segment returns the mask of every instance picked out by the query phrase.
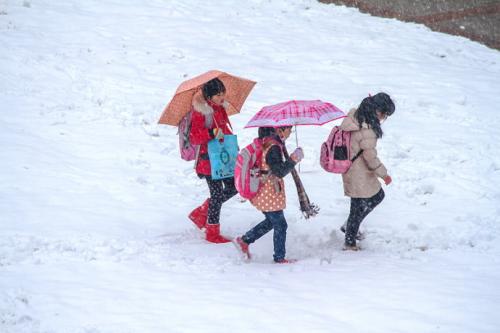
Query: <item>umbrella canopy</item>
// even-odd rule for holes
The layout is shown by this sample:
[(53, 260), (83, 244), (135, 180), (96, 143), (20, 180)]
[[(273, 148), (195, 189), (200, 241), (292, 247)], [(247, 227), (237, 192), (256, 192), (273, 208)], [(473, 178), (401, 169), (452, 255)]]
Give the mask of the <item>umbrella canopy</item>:
[(345, 117), (345, 113), (334, 105), (320, 100), (293, 100), (265, 107), (255, 114), (244, 128), (257, 127), (277, 127), (303, 125), (321, 125), (334, 120)]
[(256, 82), (231, 75), (227, 73), (215, 70), (212, 70), (183, 82), (177, 89), (175, 95), (163, 111), (158, 123), (177, 126), (183, 117), (190, 111), (194, 94), (207, 82), (215, 78), (219, 78), (223, 83), (226, 89), (225, 101), (230, 105), (227, 111), (228, 115), (239, 113), (243, 104)]

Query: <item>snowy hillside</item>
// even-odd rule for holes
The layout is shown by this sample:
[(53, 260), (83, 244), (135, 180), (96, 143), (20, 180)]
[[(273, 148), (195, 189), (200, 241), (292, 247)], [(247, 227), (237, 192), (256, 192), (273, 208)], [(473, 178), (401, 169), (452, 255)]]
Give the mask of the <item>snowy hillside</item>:
[[(321, 4), (311, 0), (250, 0), (246, 1), (158, 0), (98, 1), (0, 0), (0, 332), (14, 333), (203, 332), (498, 332), (500, 308), (500, 53), (463, 38), (432, 32), (424, 26), (363, 15), (355, 9)], [(193, 173), (192, 164), (180, 160), (175, 128), (157, 124), (158, 118), (180, 82), (211, 69), (220, 69), (258, 82), (239, 115), (231, 118), (241, 146), (251, 141), (257, 131), (242, 127), (261, 107), (292, 99), (323, 99), (347, 111), (369, 94), (385, 91), (396, 100), (396, 112), (383, 126), (385, 134), (379, 145), (379, 154), (394, 180), (385, 190), (387, 199), (361, 225), (367, 236), (360, 252), (342, 252), (343, 234), (338, 230), (348, 215), (349, 201), (343, 194), (340, 176), (324, 173), (318, 163), (320, 145), (335, 124), (299, 128), (299, 141), (305, 152), (300, 175), (311, 200), (321, 207), (321, 214), (307, 222), (301, 218), (293, 180), (287, 177), (288, 256), (300, 260), (292, 265), (272, 265), (272, 239), (269, 234), (251, 246), (255, 258), (249, 263), (241, 262), (232, 244), (208, 244), (186, 216), (208, 196), (207, 184)], [(263, 218), (248, 202), (232, 199), (222, 207), (221, 227), (224, 234), (236, 238)]]

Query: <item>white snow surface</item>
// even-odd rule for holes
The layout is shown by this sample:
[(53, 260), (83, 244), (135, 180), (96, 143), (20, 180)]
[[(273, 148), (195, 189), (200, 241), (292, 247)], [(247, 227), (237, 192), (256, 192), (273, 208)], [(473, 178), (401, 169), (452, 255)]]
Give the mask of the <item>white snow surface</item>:
[[(467, 39), (436, 33), (420, 25), (373, 17), (345, 7), (321, 4), (311, 0), (222, 0), (218, 1), (182, 0), (0, 0), (0, 333), (76, 332), (80, 333), (137, 332), (498, 332), (500, 321), (500, 114), (500, 53)], [(293, 180), (287, 176), (288, 205), (285, 214), (288, 222), (287, 255), (300, 261), (290, 265), (272, 264), (272, 233), (251, 245), (254, 260), (243, 263), (232, 244), (208, 244), (186, 216), (209, 195), (206, 183), (194, 174), (191, 163), (180, 160), (175, 128), (157, 124), (159, 116), (181, 81), (214, 68), (258, 81), (241, 112), (231, 118), (242, 147), (256, 135), (256, 130), (242, 128), (261, 107), (293, 99), (323, 99), (347, 111), (369, 94), (385, 91), (396, 100), (396, 113), (383, 124), (384, 136), (378, 143), (379, 155), (395, 181), (385, 188), (386, 199), (361, 225), (367, 235), (360, 252), (342, 252), (343, 236), (339, 229), (349, 213), (349, 200), (343, 194), (341, 177), (323, 172), (318, 163), (320, 145), (336, 122), (320, 127), (299, 127), (299, 142), (307, 156), (301, 166), (301, 177), (310, 199), (321, 207), (320, 215), (308, 221), (301, 218)], [(263, 219), (262, 214), (235, 197), (222, 206), (221, 225), (224, 234), (236, 238)]]

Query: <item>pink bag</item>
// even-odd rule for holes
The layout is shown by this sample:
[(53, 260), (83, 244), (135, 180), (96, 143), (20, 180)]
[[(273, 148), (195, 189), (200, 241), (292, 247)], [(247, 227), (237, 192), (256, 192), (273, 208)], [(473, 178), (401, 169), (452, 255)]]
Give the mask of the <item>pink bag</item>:
[(192, 161), (196, 159), (197, 150), (197, 146), (192, 145), (189, 140), (189, 136), (191, 128), (191, 120), (192, 110), (185, 116), (184, 116), (178, 126), (179, 144), (180, 154), (182, 159), (188, 161)]
[(339, 126), (335, 126), (332, 130), (326, 142), (323, 143), (321, 147), (320, 164), (325, 171), (333, 173), (342, 174), (347, 172), (355, 160), (362, 154), (363, 150), (360, 150), (356, 156), (352, 157), (350, 141), (351, 137), (351, 131), (343, 131)]
[(276, 144), (281, 145), (279, 142), (271, 138), (265, 138), (263, 139), (255, 138), (251, 144), (240, 150), (236, 160), (236, 163), (234, 173), (234, 178), (235, 186), (241, 196), (246, 199), (252, 199), (256, 196), (263, 184), (261, 177), (261, 169), (263, 149), (263, 145), (269, 142), (273, 142)]
[(241, 196), (246, 199), (251, 199), (256, 196), (261, 186), (260, 171), (260, 167), (262, 156), (262, 140), (258, 138), (255, 138), (252, 143), (241, 149), (236, 159), (236, 164), (234, 172), (234, 178), (235, 186)]

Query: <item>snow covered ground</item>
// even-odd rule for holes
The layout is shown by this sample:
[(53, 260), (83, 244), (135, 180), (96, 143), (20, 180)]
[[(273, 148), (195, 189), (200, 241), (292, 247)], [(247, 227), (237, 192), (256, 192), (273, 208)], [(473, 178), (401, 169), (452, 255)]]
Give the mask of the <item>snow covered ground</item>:
[[(302, 0), (223, 0), (219, 1), (113, 0), (0, 0), (0, 332), (293, 332), (498, 332), (500, 307), (500, 115), (500, 53), (463, 38), (432, 32), (423, 26), (367, 16), (353, 9)], [(255, 130), (243, 130), (243, 126), (260, 107), (292, 99), (323, 99), (347, 111), (370, 93), (385, 91), (397, 101), (397, 112), (384, 125), (385, 137), (379, 142), (379, 153), (395, 182), (386, 188), (386, 199), (364, 222), (367, 239), (362, 242), (363, 252), (341, 252), (343, 238), (338, 229), (347, 216), (349, 201), (343, 195), (340, 177), (323, 172), (318, 164), (319, 146), (335, 123), (319, 128), (299, 128), (299, 137), (306, 154), (300, 174), (311, 200), (321, 206), (321, 215), (309, 221), (301, 220), (293, 180), (288, 179), (288, 256), (299, 259), (295, 265), (272, 265), (272, 240), (269, 234), (250, 247), (256, 258), (250, 263), (242, 262), (231, 244), (208, 244), (185, 216), (208, 196), (205, 182), (195, 177), (190, 164), (179, 159), (176, 129), (155, 124), (180, 81), (215, 68), (258, 81), (240, 115), (231, 117), (241, 146), (255, 137)], [(223, 233), (235, 238), (263, 219), (251, 205), (233, 199), (223, 206), (221, 222)]]

